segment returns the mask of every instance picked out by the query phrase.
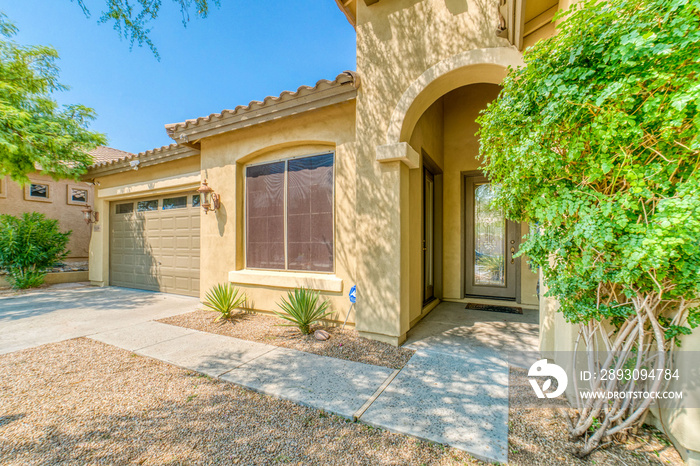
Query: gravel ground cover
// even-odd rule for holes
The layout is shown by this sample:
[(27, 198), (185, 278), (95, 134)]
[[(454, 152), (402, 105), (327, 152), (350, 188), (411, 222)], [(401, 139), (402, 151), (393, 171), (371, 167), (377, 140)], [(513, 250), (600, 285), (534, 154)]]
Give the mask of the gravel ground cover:
[(261, 314), (238, 312), (232, 319), (215, 321), (219, 313), (203, 310), (197, 311), (160, 320), (164, 323), (227, 336), (294, 349), (311, 353), (391, 368), (401, 369), (408, 361), (415, 351), (403, 348), (397, 348), (388, 344), (360, 337), (355, 329), (347, 328), (314, 326), (311, 331), (322, 327), (332, 336), (327, 341), (318, 341), (311, 335), (302, 335), (297, 328), (278, 325), (284, 321), (276, 317)]
[(533, 407), (528, 401), (528, 406), (522, 406), (522, 400), (531, 400), (531, 387), (529, 383), (526, 370), (511, 367), (509, 391), (510, 404), (509, 419), (509, 464), (526, 465), (559, 465), (563, 464), (576, 465), (683, 465), (684, 462), (665, 436), (651, 427), (646, 427), (636, 435), (632, 436), (624, 443), (613, 443), (592, 453), (588, 458), (582, 460), (571, 454), (572, 444), (567, 437), (568, 425), (564, 411), (569, 407), (563, 400), (559, 409)]
[[(64, 464), (224, 464), (423, 465), (482, 464), (464, 452), (364, 425), (248, 390), (91, 340), (80, 338), (0, 356), (0, 465)], [(511, 370), (510, 465), (619, 465), (682, 464), (679, 456), (658, 433), (647, 431), (623, 445), (617, 444), (597, 451), (584, 461), (571, 455), (565, 433), (565, 421), (556, 411), (519, 407), (515, 399), (529, 386), (525, 371)]]
[(466, 453), (371, 427), (251, 391), (88, 339), (76, 339), (0, 356), (0, 465), (92, 464), (242, 464), (249, 465), (292, 464), (315, 465), (360, 465), (479, 464)]

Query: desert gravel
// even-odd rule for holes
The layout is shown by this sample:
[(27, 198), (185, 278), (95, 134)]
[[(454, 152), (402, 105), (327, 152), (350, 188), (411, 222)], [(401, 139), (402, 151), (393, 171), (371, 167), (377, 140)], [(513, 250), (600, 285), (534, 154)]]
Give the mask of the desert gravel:
[(76, 339), (0, 356), (0, 464), (22, 465), (71, 464), (230, 464), (263, 465), (283, 463), (311, 465), (336, 465), (478, 464), (466, 453), (345, 420), (336, 416), (257, 393), (88, 339)]
[(526, 465), (611, 465), (684, 465), (678, 453), (663, 435), (651, 428), (645, 428), (635, 436), (631, 436), (626, 443), (615, 442), (594, 452), (587, 458), (582, 460), (571, 454), (574, 446), (567, 435), (568, 424), (563, 411), (569, 407), (562, 399), (562, 406), (558, 409), (533, 407), (530, 401), (523, 405), (523, 400), (532, 400), (531, 387), (528, 381), (526, 370), (511, 367), (509, 390), (510, 405), (509, 414), (509, 464)]
[(273, 316), (238, 311), (230, 320), (216, 320), (219, 313), (203, 310), (193, 312), (163, 319), (160, 322), (212, 333), (293, 349), (326, 356), (396, 369), (401, 369), (408, 361), (415, 351), (404, 348), (398, 348), (388, 344), (363, 338), (353, 328), (327, 327), (319, 325), (312, 327), (312, 331), (321, 327), (332, 335), (328, 341), (318, 341), (311, 335), (302, 335), (296, 327), (280, 326), (285, 321)]
[[(229, 464), (262, 465), (285, 463), (311, 465), (423, 465), (481, 464), (466, 453), (444, 446), (385, 431), (251, 391), (95, 341), (81, 338), (43, 346), (0, 356), (0, 465), (97, 464)], [(658, 433), (646, 431), (626, 444), (615, 444), (595, 452), (585, 461), (571, 455), (563, 418), (554, 410), (520, 407), (515, 400), (529, 387), (525, 371), (511, 370), (510, 448), (509, 465), (621, 465), (682, 464), (678, 455)]]

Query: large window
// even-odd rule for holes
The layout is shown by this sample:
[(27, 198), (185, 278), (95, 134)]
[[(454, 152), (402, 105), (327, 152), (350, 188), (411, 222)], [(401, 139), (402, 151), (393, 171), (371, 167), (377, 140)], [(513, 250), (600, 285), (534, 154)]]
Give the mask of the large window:
[(247, 267), (252, 268), (329, 272), (333, 272), (333, 169), (334, 153), (300, 158), (248, 167), (246, 173), (247, 224), (246, 239), (246, 253)]

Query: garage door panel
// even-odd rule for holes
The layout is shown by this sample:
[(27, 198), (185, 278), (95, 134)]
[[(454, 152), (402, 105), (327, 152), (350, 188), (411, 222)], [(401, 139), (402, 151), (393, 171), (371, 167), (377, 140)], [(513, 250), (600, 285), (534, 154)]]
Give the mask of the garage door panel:
[[(199, 296), (199, 232), (200, 208), (191, 207), (191, 195), (181, 193), (188, 196), (188, 208), (162, 210), (163, 197), (158, 198), (158, 210), (124, 214), (116, 214), (116, 205), (119, 201), (112, 203), (110, 213), (110, 281), (112, 285)], [(153, 196), (133, 201), (154, 200)], [(169, 198), (178, 196), (172, 194), (164, 197)]]

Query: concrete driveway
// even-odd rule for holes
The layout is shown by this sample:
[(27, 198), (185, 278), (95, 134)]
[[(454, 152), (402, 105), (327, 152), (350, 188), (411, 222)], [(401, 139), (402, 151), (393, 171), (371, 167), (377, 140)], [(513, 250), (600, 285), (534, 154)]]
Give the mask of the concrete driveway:
[(193, 311), (199, 306), (199, 300), (195, 298), (170, 294), (113, 287), (83, 287), (71, 289), (36, 292), (25, 295), (0, 298), (0, 355), (45, 344), (94, 334)]

